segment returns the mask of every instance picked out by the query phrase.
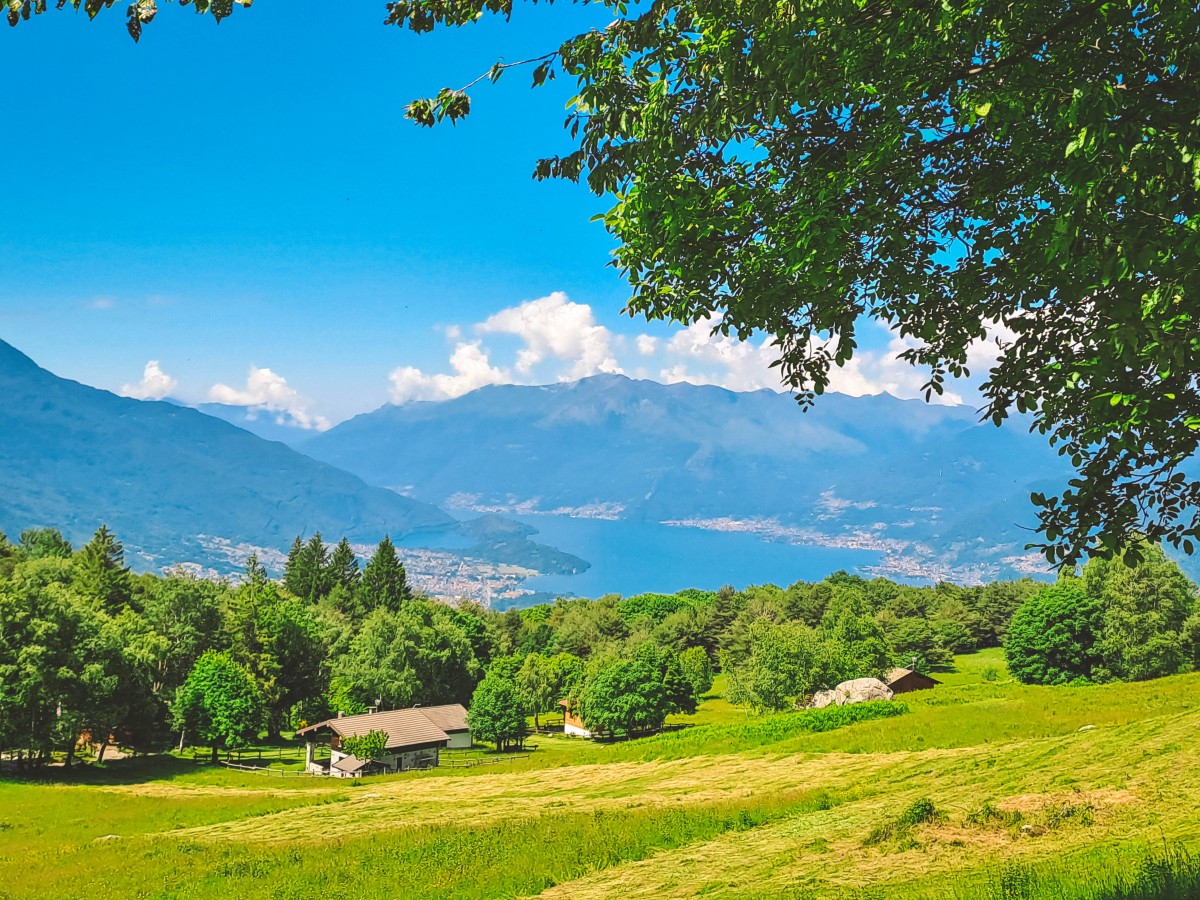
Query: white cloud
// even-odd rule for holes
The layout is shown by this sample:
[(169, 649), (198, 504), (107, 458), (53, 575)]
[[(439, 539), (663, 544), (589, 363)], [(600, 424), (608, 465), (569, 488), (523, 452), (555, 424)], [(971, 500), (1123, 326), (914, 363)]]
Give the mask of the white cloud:
[[(600, 373), (631, 374), (670, 383), (715, 384), (734, 391), (785, 390), (778, 369), (771, 366), (779, 352), (770, 336), (743, 341), (713, 332), (714, 318), (695, 323), (666, 338), (645, 334), (621, 336), (598, 324), (590, 306), (570, 300), (565, 293), (558, 292), (502, 310), (467, 329), (451, 324), (443, 332), (455, 344), (446, 373), (431, 374), (411, 366), (400, 366), (390, 373), (392, 402), (455, 398), (485, 385), (511, 383), (528, 384), (572, 380)], [(831, 370), (829, 391), (856, 396), (888, 393), (901, 398), (921, 398), (928, 375), (897, 358), (899, 354), (916, 345), (879, 323), (886, 344), (880, 349), (859, 349), (849, 362)], [(972, 373), (987, 368), (996, 356), (995, 344), (980, 344), (971, 348)], [(490, 337), (517, 339), (517, 347), (507, 357), (486, 345)], [(964, 403), (963, 394), (950, 389), (932, 401), (949, 406)], [(468, 329), (478, 335), (473, 341), (460, 337)]]
[(572, 380), (600, 373), (621, 373), (622, 369), (613, 356), (611, 331), (596, 322), (590, 306), (570, 301), (565, 293), (555, 292), (548, 296), (502, 310), (475, 327), (482, 334), (494, 333), (514, 335), (525, 344), (516, 356), (515, 371), (523, 376), (531, 376), (536, 367), (549, 360), (571, 362), (570, 366), (556, 375), (561, 380)]
[(121, 387), (120, 393), (128, 397), (145, 400), (150, 399), (157, 400), (170, 395), (174, 391), (178, 384), (177, 380), (163, 371), (158, 360), (151, 360), (146, 363), (141, 381), (137, 385), (126, 384)]
[[(778, 349), (770, 337), (742, 341), (733, 336), (713, 335), (713, 318), (695, 323), (672, 337), (666, 344), (663, 354), (663, 366), (657, 375), (660, 381), (719, 385), (731, 390), (784, 389), (778, 369), (769, 365), (778, 357)], [(829, 391), (854, 396), (887, 394), (906, 399), (922, 397), (927, 375), (899, 359), (898, 355), (914, 345), (889, 331), (892, 337), (884, 350), (859, 350), (844, 366), (831, 368)], [(932, 401), (946, 405), (957, 405), (963, 403), (963, 396), (948, 389), (943, 395), (934, 397)]]
[(98, 296), (87, 302), (87, 307), (94, 310), (107, 310), (113, 308), (115, 304), (115, 300), (111, 297), (107, 296)]
[(331, 424), (323, 417), (309, 413), (307, 403), (296, 390), (289, 386), (284, 378), (270, 369), (250, 366), (246, 386), (242, 389), (236, 389), (223, 384), (216, 384), (209, 390), (209, 400), (222, 404), (245, 407), (252, 412), (267, 412), (273, 414), (278, 424), (295, 426), (304, 429), (327, 430)]
[(479, 340), (471, 342), (459, 342), (449, 361), (454, 374), (440, 374), (428, 375), (412, 366), (397, 367), (389, 376), (391, 400), (395, 403), (400, 404), (416, 400), (437, 400), (454, 398), (489, 384), (510, 383), (512, 379), (507, 371), (492, 366)]

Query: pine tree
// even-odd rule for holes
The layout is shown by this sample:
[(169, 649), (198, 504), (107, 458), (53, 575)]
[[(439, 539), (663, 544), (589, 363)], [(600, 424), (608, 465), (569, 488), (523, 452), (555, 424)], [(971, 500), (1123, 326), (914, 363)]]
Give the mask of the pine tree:
[(301, 539), (298, 535), (291, 545), (285, 565), (283, 582), (285, 589), (296, 596), (303, 596), (301, 585), (303, 576), (301, 570), (304, 545)]
[(375, 554), (363, 571), (358, 592), (357, 613), (364, 618), (376, 609), (382, 607), (392, 611), (398, 611), (403, 603), (411, 597), (404, 568), (399, 559), (389, 536), (385, 536), (378, 546)]
[(306, 598), (312, 602), (316, 602), (328, 594), (331, 587), (329, 563), (329, 555), (323, 540), (322, 534), (318, 530), (310, 539), (304, 548), (305, 566), (303, 570), (305, 576), (304, 591), (297, 595)]
[(361, 577), (358, 560), (347, 539), (343, 537), (336, 546), (329, 563), (331, 588), (339, 586), (351, 592), (357, 585)]
[(101, 525), (90, 542), (78, 552), (76, 566), (76, 585), (83, 593), (99, 598), (110, 611), (116, 612), (128, 605), (131, 598), (130, 570), (124, 563), (123, 546), (108, 529), (106, 525)]
[(246, 561), (245, 576), (245, 583), (253, 595), (257, 596), (269, 580), (268, 572), (265, 567), (260, 563), (256, 552), (252, 552)]

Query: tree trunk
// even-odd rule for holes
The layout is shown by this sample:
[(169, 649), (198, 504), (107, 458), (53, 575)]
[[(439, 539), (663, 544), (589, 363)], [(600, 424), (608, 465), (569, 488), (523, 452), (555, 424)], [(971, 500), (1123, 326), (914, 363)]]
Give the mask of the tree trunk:
[(219, 761), (219, 748), (216, 744), (212, 747), (212, 751), (211, 762), (216, 765)]
[(107, 740), (103, 740), (101, 744), (99, 752), (97, 756), (97, 765), (102, 764), (103, 760), (108, 744)]
[(184, 748), (186, 729), (181, 729), (181, 730), (178, 748), (178, 752), (182, 753)]

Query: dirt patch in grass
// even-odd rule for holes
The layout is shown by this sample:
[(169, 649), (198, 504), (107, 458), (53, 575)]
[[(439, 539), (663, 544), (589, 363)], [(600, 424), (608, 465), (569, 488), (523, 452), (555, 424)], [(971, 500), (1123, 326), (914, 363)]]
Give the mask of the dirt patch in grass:
[(1005, 798), (994, 803), (997, 809), (1012, 812), (1018, 812), (1025, 816), (1041, 814), (1052, 807), (1087, 805), (1100, 812), (1111, 807), (1129, 806), (1140, 801), (1138, 795), (1132, 791), (1121, 789), (1101, 789), (1053, 793), (1025, 794)]

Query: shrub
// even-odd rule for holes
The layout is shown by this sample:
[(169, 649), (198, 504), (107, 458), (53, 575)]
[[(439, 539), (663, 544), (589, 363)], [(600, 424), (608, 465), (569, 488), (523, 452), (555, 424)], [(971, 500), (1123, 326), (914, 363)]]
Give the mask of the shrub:
[(1099, 635), (1102, 613), (1100, 603), (1087, 595), (1075, 579), (1065, 579), (1028, 598), (1014, 616), (1006, 636), (1004, 648), (1009, 670), (1017, 680), (1029, 684), (1057, 685), (1091, 677), (1101, 660), (1094, 647)]

